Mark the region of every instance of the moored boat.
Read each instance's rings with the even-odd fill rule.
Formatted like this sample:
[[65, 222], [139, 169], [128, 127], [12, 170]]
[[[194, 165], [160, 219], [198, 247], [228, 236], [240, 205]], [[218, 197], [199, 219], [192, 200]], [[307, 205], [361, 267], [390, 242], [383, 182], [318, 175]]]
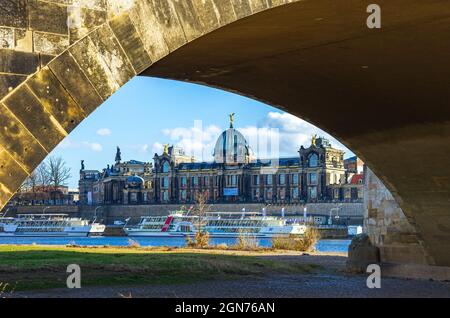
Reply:
[[306, 229], [306, 225], [295, 223], [290, 224], [283, 218], [269, 216], [265, 216], [255, 212], [215, 212], [207, 213], [202, 219], [197, 216], [186, 215], [182, 212], [178, 211], [167, 216], [142, 216], [138, 225], [134, 226], [125, 226], [124, 231], [129, 236], [175, 237], [193, 236], [199, 230], [208, 232], [211, 237], [235, 238], [241, 235], [247, 235], [262, 238], [267, 238], [280, 236], [299, 235], [303, 235]]
[[97, 236], [102, 235], [105, 229], [105, 225], [93, 222], [91, 223], [87, 220], [79, 218], [72, 218], [65, 214], [20, 214], [15, 218], [0, 218], [0, 237], [8, 236], [31, 237], [74, 237]]

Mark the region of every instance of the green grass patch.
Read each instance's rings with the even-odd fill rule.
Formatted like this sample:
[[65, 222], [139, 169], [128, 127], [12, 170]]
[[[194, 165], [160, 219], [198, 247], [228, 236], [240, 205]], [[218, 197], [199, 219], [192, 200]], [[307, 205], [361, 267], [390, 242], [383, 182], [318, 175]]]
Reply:
[[175, 284], [188, 283], [216, 279], [224, 280], [245, 277], [256, 277], [274, 273], [308, 273], [320, 271], [322, 267], [312, 264], [300, 264], [290, 261], [281, 261], [243, 254], [235, 255], [221, 251], [200, 251], [180, 249], [171, 250], [143, 248], [87, 248], [40, 246], [9, 246], [0, 246], [0, 282], [15, 286], [15, 290], [31, 290], [66, 287], [66, 269], [68, 264], [78, 264], [81, 268], [81, 281], [83, 286], [127, 285], [150, 284]]

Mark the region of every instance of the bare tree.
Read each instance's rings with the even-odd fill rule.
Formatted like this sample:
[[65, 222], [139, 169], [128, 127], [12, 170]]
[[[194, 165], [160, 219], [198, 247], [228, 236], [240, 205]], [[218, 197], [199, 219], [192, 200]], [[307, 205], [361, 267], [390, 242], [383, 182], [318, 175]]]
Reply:
[[[66, 166], [66, 162], [64, 161], [62, 157], [49, 157], [46, 164], [49, 184], [54, 188], [52, 192], [56, 194], [58, 187], [66, 185], [68, 180], [71, 176], [70, 172], [70, 168]], [[54, 202], [56, 199], [54, 196]]]
[[27, 201], [31, 201], [31, 204], [34, 205], [38, 199], [36, 194], [40, 193], [40, 199], [42, 199], [42, 192], [46, 190], [49, 184], [49, 180], [46, 162], [42, 162], [26, 179], [22, 184], [17, 193], [16, 197], [19, 204], [23, 199]]
[[36, 193], [38, 189], [37, 188], [39, 183], [38, 176], [36, 170], [31, 173], [23, 183], [21, 186], [18, 194], [19, 194], [20, 197], [22, 192], [26, 194], [27, 194], [28, 197], [31, 193], [31, 204], [34, 205], [36, 200]]
[[41, 188], [43, 190], [47, 189], [50, 184], [50, 179], [49, 170], [46, 162], [42, 162], [36, 169], [34, 172], [36, 175], [38, 184]]
[[210, 205], [206, 204], [209, 196], [209, 192], [207, 191], [197, 192], [195, 196], [196, 204], [189, 212], [193, 215], [197, 217], [196, 228], [197, 232], [195, 236], [195, 240], [191, 241], [188, 237], [188, 245], [192, 247], [203, 248], [207, 247], [209, 243], [209, 233], [205, 231], [204, 226], [205, 219], [207, 214], [210, 209]]

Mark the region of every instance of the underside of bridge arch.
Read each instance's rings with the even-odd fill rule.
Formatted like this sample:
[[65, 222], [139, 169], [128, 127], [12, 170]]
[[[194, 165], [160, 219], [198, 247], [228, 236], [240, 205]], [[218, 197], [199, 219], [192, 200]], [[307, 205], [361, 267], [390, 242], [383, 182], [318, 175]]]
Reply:
[[263, 101], [307, 120], [337, 137], [367, 163], [388, 188], [415, 229], [430, 264], [450, 266], [450, 111], [449, 102], [450, 5], [445, 0], [423, 1], [400, 0], [378, 1], [382, 11], [382, 29], [369, 29], [366, 25], [368, 1], [352, 0], [343, 1], [321, 0], [302, 1], [246, 0], [171, 0], [136, 0], [131, 8], [96, 28], [11, 92], [1, 100], [0, 163], [0, 205], [4, 205], [23, 180], [60, 141], [101, 103], [134, 76], [145, 75], [199, 83], [231, 91]]
[[188, 44], [144, 71], [143, 75], [181, 80], [213, 86], [249, 96], [280, 108], [309, 121], [337, 137], [364, 160], [389, 189], [414, 227], [425, 247], [427, 262], [450, 266], [450, 105], [450, 89], [448, 55], [450, 51], [450, 5], [444, 1], [379, 1], [382, 11], [382, 29], [376, 30], [368, 29], [365, 24], [365, 9], [368, 4], [363, 1], [347, 1], [338, 4], [334, 1], [318, 0], [300, 2], [261, 13], [234, 23]]

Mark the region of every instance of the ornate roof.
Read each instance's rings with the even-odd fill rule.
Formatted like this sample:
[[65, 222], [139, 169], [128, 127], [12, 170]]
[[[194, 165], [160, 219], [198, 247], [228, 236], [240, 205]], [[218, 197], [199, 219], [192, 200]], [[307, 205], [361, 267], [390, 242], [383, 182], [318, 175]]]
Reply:
[[228, 164], [235, 163], [248, 163], [251, 151], [247, 142], [244, 136], [240, 132], [233, 128], [229, 128], [223, 132], [219, 137], [216, 143], [214, 150], [214, 161], [217, 163], [224, 163]]

